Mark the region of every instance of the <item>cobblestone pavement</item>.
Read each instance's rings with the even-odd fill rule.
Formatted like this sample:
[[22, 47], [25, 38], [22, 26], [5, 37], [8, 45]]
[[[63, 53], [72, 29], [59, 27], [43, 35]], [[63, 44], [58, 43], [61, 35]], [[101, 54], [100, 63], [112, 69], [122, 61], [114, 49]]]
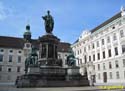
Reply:
[[49, 88], [51, 87], [47, 88], [17, 88], [14, 86], [0, 86], [0, 91], [125, 91], [125, 89], [123, 90], [124, 89], [120, 90], [116, 89], [118, 90], [101, 90], [97, 87], [53, 87]]

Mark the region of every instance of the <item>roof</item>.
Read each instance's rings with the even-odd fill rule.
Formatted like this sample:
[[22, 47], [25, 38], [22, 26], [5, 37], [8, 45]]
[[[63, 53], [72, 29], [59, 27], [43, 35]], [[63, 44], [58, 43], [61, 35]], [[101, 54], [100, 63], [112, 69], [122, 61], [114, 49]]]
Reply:
[[[25, 42], [23, 38], [13, 37], [4, 36], [0, 36], [0, 47], [7, 48], [12, 48], [23, 49], [24, 45]], [[70, 47], [70, 44], [65, 42], [60, 42], [59, 46], [57, 50], [59, 51], [57, 52], [68, 52]], [[31, 41], [32, 45], [34, 45], [38, 50], [39, 48], [39, 43], [37, 39], [32, 39]]]
[[109, 19], [104, 22], [98, 26], [91, 30], [92, 33], [96, 31], [104, 26], [108, 24], [114, 20], [120, 17], [121, 17], [121, 12], [118, 13]]

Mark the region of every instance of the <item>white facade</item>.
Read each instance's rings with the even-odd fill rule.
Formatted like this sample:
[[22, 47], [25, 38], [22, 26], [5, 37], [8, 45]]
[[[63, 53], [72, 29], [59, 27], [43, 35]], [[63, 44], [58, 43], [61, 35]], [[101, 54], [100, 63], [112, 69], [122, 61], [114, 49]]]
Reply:
[[24, 59], [25, 59], [23, 50], [21, 49], [4, 48], [0, 48], [0, 85], [1, 83], [3, 84], [10, 83], [10, 84], [15, 82], [16, 77], [21, 75], [24, 74], [24, 64], [25, 66]]
[[108, 21], [107, 24], [102, 24], [104, 25], [93, 32], [91, 31], [87, 31], [82, 34], [81, 35], [78, 40], [77, 42], [72, 45], [72, 48], [75, 54], [76, 58], [78, 58], [77, 63], [78, 66], [80, 66], [80, 72], [83, 76], [86, 68], [87, 68], [88, 78], [90, 81], [93, 76], [95, 85], [101, 85], [124, 84], [125, 86], [125, 9], [122, 8], [120, 13], [118, 13], [122, 15], [118, 16], [115, 16], [113, 20]]

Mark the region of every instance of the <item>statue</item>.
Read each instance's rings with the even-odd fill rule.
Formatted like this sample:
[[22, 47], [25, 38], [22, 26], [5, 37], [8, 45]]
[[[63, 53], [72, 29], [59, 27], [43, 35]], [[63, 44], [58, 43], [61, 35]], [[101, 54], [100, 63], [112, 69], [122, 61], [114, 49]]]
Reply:
[[70, 48], [70, 53], [72, 53], [68, 56], [67, 57], [66, 62], [68, 66], [76, 66], [76, 59], [72, 50]]
[[49, 15], [42, 16], [43, 20], [45, 20], [45, 29], [47, 33], [52, 33], [53, 27], [54, 29], [54, 22], [53, 18], [50, 14], [50, 11], [48, 9], [47, 14]]
[[32, 47], [32, 50], [28, 57], [26, 58], [25, 63], [25, 73], [27, 73], [29, 65], [30, 66], [38, 66], [38, 57], [35, 47]]

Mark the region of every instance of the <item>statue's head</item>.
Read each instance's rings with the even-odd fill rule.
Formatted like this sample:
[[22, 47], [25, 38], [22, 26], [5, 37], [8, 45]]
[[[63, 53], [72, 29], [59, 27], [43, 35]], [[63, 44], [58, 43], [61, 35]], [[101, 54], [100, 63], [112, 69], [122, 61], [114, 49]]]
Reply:
[[48, 10], [47, 12], [49, 16], [50, 12], [50, 11]]

